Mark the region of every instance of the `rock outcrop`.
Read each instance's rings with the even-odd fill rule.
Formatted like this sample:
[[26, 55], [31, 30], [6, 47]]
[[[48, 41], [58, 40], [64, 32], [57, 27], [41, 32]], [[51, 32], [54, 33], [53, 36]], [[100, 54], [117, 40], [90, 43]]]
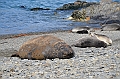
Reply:
[[32, 8], [29, 10], [33, 11], [44, 10], [51, 10], [48, 8], [43, 8], [35, 7], [37, 8]]
[[57, 8], [57, 10], [78, 10], [76, 9], [87, 7], [91, 5], [95, 4], [97, 3], [90, 3], [83, 1], [76, 1], [73, 3], [64, 4], [62, 7]]
[[[99, 24], [101, 20], [101, 23], [106, 23], [106, 21], [112, 21], [112, 23], [117, 23], [120, 24], [120, 18], [119, 20], [120, 16], [120, 3], [118, 2], [106, 2], [108, 3], [104, 2], [106, 3], [101, 2], [98, 4], [94, 4], [87, 7], [85, 8], [80, 9], [82, 10], [73, 11], [73, 12], [70, 17], [71, 18], [73, 19], [74, 17], [74, 20], [77, 20], [81, 18], [83, 19], [87, 18], [85, 17], [87, 16], [91, 17], [89, 18], [95, 21], [99, 21]], [[79, 21], [81, 21], [80, 19]], [[115, 22], [114, 21], [115, 19]]]
[[68, 19], [68, 20], [81, 21], [89, 21], [90, 19], [90, 17], [88, 16], [86, 16], [86, 12], [84, 11], [80, 12], [82, 11], [76, 10], [75, 10]]

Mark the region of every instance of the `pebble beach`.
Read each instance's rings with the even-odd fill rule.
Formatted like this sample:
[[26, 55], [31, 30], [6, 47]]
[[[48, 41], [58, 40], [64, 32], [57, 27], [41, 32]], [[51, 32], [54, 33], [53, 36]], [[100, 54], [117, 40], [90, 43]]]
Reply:
[[39, 36], [46, 35], [53, 35], [63, 40], [69, 45], [75, 44], [80, 38], [89, 37], [89, 35], [87, 34], [82, 34], [72, 33], [68, 31], [64, 31], [66, 32], [57, 32], [40, 34], [36, 34], [18, 37], [14, 37], [10, 38], [6, 36], [6, 39], [5, 37], [0, 39], [0, 79], [63, 79], [61, 78], [66, 79], [119, 79], [120, 77], [120, 31], [95, 31], [95, 33], [102, 34], [106, 35], [111, 38], [113, 42], [112, 46], [108, 46], [107, 48], [94, 48], [96, 47], [84, 48], [72, 47], [75, 53], [75, 55], [73, 58], [67, 59], [61, 59], [55, 58], [57, 59], [35, 60], [22, 59], [15, 57], [9, 57], [13, 54], [18, 51], [21, 45], [28, 40]]

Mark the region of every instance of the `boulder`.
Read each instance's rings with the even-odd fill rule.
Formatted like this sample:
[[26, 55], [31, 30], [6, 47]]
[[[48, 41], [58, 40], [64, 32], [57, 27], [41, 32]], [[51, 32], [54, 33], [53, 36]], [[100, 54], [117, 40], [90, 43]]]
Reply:
[[44, 35], [46, 36], [41, 36], [30, 40], [26, 42], [22, 45], [17, 53], [12, 55], [12, 57], [16, 57], [16, 56], [21, 58], [24, 59], [34, 59], [39, 60], [48, 59], [52, 59], [56, 58], [65, 59], [70, 58], [74, 56], [74, 52], [72, 48], [62, 40], [58, 38], [51, 35]]
[[86, 11], [82, 11], [82, 12], [79, 10], [75, 10], [68, 19], [69, 20], [82, 21], [89, 21], [90, 19], [90, 17], [88, 16], [86, 16]]
[[32, 8], [29, 10], [33, 11], [44, 10], [51, 10], [48, 8], [43, 8], [35, 7], [37, 8]]
[[96, 3], [90, 3], [83, 1], [76, 1], [73, 3], [64, 4], [62, 7], [57, 8], [57, 10], [78, 10], [76, 9], [87, 7]]

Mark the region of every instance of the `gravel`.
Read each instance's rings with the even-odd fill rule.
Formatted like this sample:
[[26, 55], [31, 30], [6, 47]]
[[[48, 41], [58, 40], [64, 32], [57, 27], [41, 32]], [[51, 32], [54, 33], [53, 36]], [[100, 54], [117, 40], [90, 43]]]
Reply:
[[[51, 59], [41, 60], [34, 60], [22, 59], [15, 57], [8, 57], [12, 54], [16, 51], [18, 51], [19, 48], [23, 43], [24, 42], [32, 38], [33, 38], [46, 34], [34, 35], [26, 36], [15, 38], [4, 39], [0, 39], [0, 78], [3, 79], [63, 79], [61, 78], [66, 79], [119, 79], [120, 77], [120, 36], [120, 31], [96, 31], [96, 33], [101, 34], [107, 35], [109, 37], [113, 40], [113, 45], [106, 48], [93, 48], [95, 47], [87, 48], [82, 48], [72, 47], [75, 53], [75, 57], [74, 57], [70, 59], [58, 59], [58, 58], [50, 60]], [[62, 39], [67, 43], [70, 45], [71, 45], [77, 42], [80, 38], [87, 37], [88, 37], [88, 34], [80, 34], [65, 32], [58, 32], [54, 33], [50, 33], [48, 34], [56, 36]], [[14, 52], [10, 52], [13, 51], [15, 51]]]

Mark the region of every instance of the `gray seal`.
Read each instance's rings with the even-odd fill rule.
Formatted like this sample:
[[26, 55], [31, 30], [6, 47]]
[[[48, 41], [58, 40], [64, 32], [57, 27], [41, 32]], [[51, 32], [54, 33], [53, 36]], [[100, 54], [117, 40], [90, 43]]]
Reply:
[[101, 30], [102, 31], [115, 31], [120, 30], [120, 25], [116, 23], [111, 23], [113, 24], [103, 24]]
[[90, 26], [83, 26], [74, 28], [71, 30], [72, 32], [73, 33], [86, 34], [87, 34], [91, 31], [94, 31], [94, 29], [89, 27]]
[[108, 36], [100, 34], [92, 33], [88, 34], [93, 37], [95, 37], [99, 40], [105, 42], [108, 46], [112, 45], [112, 41]]
[[78, 41], [79, 42], [71, 46], [73, 46], [82, 48], [91, 47], [97, 47], [95, 48], [105, 47], [103, 48], [107, 47], [107, 44], [104, 42], [97, 39], [93, 37], [86, 37], [88, 38], [83, 38]]

